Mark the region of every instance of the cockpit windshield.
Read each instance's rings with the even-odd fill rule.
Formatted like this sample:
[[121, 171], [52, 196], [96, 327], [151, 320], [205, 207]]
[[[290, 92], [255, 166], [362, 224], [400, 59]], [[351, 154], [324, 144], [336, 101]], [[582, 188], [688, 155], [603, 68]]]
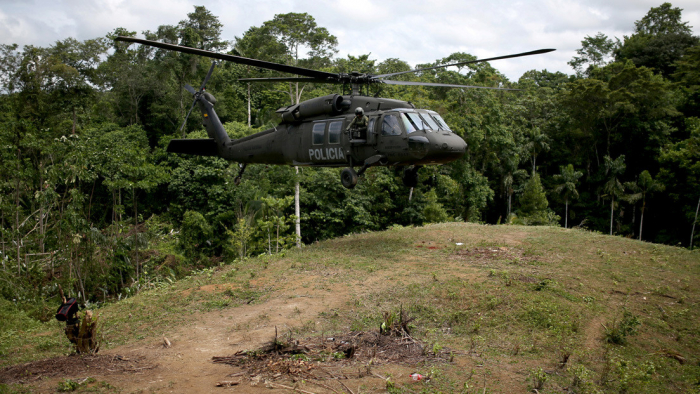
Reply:
[[428, 116], [432, 118], [439, 125], [439, 129], [448, 131], [452, 131], [444, 120], [439, 114], [435, 113], [429, 113]]
[[436, 121], [431, 117], [429, 113], [423, 113], [419, 115], [429, 124], [431, 129], [436, 130], [441, 129]]
[[432, 127], [426, 122], [424, 118], [417, 113], [408, 112], [406, 115], [417, 127], [417, 129], [424, 130], [432, 130]]
[[408, 133], [411, 133], [417, 130], [434, 131], [442, 130], [443, 131], [451, 131], [451, 130], [442, 117], [434, 111], [419, 110], [407, 109], [400, 110], [403, 123]]

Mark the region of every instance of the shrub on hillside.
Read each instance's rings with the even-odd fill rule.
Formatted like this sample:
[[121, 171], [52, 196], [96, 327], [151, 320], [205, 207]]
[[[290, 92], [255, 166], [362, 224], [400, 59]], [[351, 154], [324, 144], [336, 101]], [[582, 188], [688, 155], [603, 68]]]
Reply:
[[188, 211], [184, 213], [179, 241], [179, 245], [187, 258], [194, 260], [200, 259], [203, 256], [208, 255], [211, 249], [213, 232], [212, 228], [201, 213], [193, 211]]

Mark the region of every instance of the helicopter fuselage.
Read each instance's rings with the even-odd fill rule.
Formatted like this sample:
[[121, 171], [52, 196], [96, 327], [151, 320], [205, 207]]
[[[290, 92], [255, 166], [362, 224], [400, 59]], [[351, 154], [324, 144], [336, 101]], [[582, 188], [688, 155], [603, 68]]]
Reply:
[[[463, 156], [467, 144], [457, 135], [451, 131], [440, 115], [433, 111], [414, 108], [412, 104], [403, 101], [362, 96], [349, 96], [332, 95], [314, 99], [278, 110], [283, 120], [278, 126], [237, 140], [229, 140], [210, 102], [199, 103], [204, 117], [204, 124], [211, 139], [207, 140], [173, 140], [168, 150], [172, 152], [214, 155], [240, 163], [330, 167], [346, 167], [363, 166], [371, 160], [371, 165], [406, 166], [417, 166], [448, 163]], [[369, 120], [367, 129], [347, 130], [354, 116], [354, 108], [362, 107]], [[192, 151], [198, 143], [206, 146], [197, 153]]]

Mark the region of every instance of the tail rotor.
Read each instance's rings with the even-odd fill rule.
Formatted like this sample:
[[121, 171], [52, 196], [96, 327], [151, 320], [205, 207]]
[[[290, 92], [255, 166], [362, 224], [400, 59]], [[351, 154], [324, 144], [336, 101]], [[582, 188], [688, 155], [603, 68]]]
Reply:
[[185, 84], [184, 88], [194, 96], [194, 100], [183, 122], [180, 130], [182, 134], [182, 138], [185, 138], [185, 126], [188, 119], [193, 109], [204, 93], [205, 87], [211, 76], [216, 65], [216, 62], [212, 62], [212, 64], [199, 90], [198, 91], [188, 84]]

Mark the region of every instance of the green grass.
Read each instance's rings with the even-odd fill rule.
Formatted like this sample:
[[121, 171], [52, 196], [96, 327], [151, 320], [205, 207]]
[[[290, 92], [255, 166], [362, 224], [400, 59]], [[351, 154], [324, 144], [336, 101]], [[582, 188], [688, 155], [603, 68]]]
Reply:
[[[578, 393], [615, 392], [700, 392], [700, 258], [698, 252], [583, 231], [544, 227], [496, 226], [453, 223], [415, 228], [396, 228], [383, 232], [352, 235], [315, 244], [277, 256], [265, 256], [201, 271], [171, 285], [166, 284], [101, 308], [107, 348], [158, 336], [166, 329], [196, 320], [199, 313], [267, 302], [281, 289], [295, 289], [297, 294], [312, 291], [331, 292], [342, 287], [350, 294], [346, 305], [311, 317], [297, 310], [295, 336], [309, 335], [321, 327], [325, 331], [377, 330], [385, 312], [409, 311], [412, 333], [433, 349], [452, 349], [456, 355], [454, 364], [416, 366], [432, 377], [429, 383], [408, 386], [402, 378], [393, 376], [390, 392], [523, 392], [537, 387], [540, 393], [560, 392], [567, 388]], [[0, 332], [1, 364], [5, 365], [67, 353], [58, 323], [38, 323], [22, 313], [13, 314], [13, 305], [5, 303], [0, 310], [8, 319]]]

